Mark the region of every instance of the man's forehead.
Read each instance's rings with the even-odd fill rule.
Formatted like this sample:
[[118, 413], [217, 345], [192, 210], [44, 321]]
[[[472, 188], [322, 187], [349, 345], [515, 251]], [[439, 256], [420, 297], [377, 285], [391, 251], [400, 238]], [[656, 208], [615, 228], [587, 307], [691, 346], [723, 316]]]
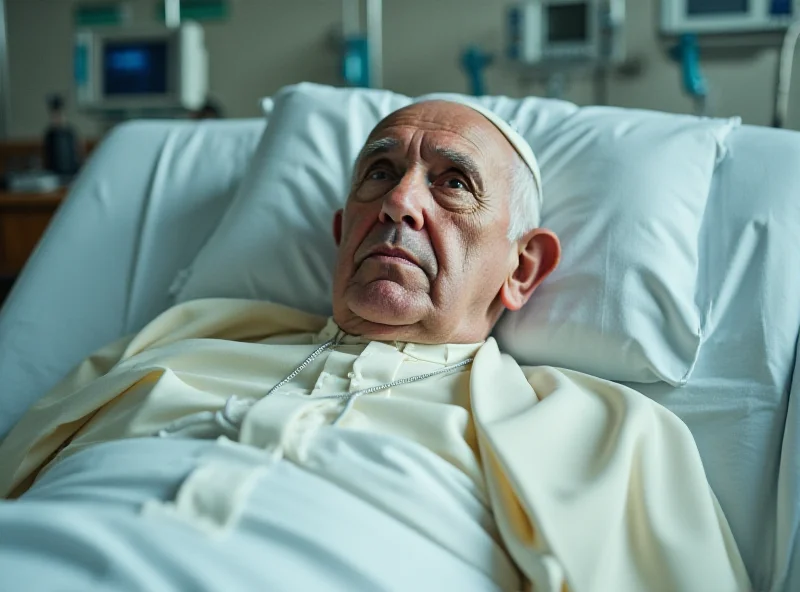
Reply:
[[466, 126], [470, 127], [474, 126], [490, 128], [494, 127], [488, 120], [475, 110], [465, 105], [453, 102], [436, 100], [412, 104], [397, 110], [387, 116], [376, 126], [376, 130], [396, 125], [419, 125], [457, 130]]
[[429, 101], [405, 107], [387, 116], [372, 131], [367, 142], [367, 146], [380, 147], [385, 151], [404, 146], [405, 142], [418, 132], [428, 132], [436, 136], [436, 140], [423, 136], [422, 140], [423, 144], [427, 142], [429, 148], [445, 148], [449, 145], [460, 145], [464, 148], [472, 148], [483, 154], [511, 155], [514, 149], [491, 122], [478, 112], [462, 104], [444, 101]]

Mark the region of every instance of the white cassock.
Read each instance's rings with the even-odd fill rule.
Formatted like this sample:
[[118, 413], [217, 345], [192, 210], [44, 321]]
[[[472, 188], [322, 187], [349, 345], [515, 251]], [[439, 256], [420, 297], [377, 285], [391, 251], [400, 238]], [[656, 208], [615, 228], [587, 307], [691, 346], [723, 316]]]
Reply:
[[[20, 500], [0, 504], [0, 529], [23, 540], [43, 515], [64, 516], [63, 505], [96, 499], [97, 507], [126, 507], [126, 517], [105, 530], [88, 514], [83, 525], [55, 522], [57, 533], [91, 545], [75, 531], [90, 529], [97, 548], [109, 533], [128, 536], [127, 554], [149, 547], [149, 572], [112, 555], [102, 560], [122, 571], [116, 578], [152, 577], [178, 588], [185, 579], [231, 590], [262, 584], [265, 589], [410, 589], [659, 590], [749, 590], [748, 578], [727, 522], [707, 482], [697, 449], [688, 428], [672, 413], [633, 390], [578, 373], [546, 367], [521, 368], [490, 339], [483, 343], [430, 345], [369, 341], [350, 336], [321, 354], [275, 394], [263, 396], [340, 329], [330, 320], [264, 302], [214, 299], [186, 303], [169, 310], [135, 336], [113, 344], [86, 361], [28, 412], [0, 446], [0, 494]], [[456, 371], [359, 397], [337, 423], [345, 401], [319, 398], [328, 393], [351, 392], [434, 371], [470, 358], [475, 361]], [[222, 428], [210, 417], [241, 402], [234, 427]], [[145, 528], [154, 541], [134, 544]], [[26, 563], [17, 556], [4, 573]], [[71, 572], [92, 572], [89, 564]]]

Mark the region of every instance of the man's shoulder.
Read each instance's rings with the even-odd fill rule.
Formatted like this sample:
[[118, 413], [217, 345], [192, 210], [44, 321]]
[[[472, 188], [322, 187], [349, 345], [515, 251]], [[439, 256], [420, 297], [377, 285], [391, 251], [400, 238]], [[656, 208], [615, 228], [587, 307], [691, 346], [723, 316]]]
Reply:
[[258, 341], [278, 336], [305, 333], [316, 333], [322, 330], [326, 322], [324, 317], [266, 301], [228, 298], [210, 298], [184, 302], [170, 308], [162, 313], [142, 329], [131, 341], [126, 352], [128, 356], [147, 349], [187, 339], [220, 339], [236, 341]]

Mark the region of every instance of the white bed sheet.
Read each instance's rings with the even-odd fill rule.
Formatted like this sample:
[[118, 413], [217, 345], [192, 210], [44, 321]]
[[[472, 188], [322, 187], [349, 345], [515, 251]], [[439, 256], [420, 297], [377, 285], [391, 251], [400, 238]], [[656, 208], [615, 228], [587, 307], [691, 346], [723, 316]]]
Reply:
[[142, 326], [170, 305], [169, 289], [177, 270], [187, 266], [219, 221], [263, 131], [265, 119], [212, 122], [181, 122], [147, 121], [122, 125], [106, 138], [76, 182], [16, 284], [0, 313], [0, 439], [30, 405], [92, 351]]
[[[800, 321], [800, 197], [800, 134], [745, 126], [730, 135], [730, 156], [717, 171], [701, 237], [698, 303], [704, 310], [711, 303], [704, 342], [694, 374], [686, 388], [676, 389], [663, 384], [631, 385], [667, 406], [686, 421], [697, 441], [712, 486], [728, 518], [756, 589], [800, 590], [800, 478], [798, 474], [800, 435], [800, 369], [791, 383]], [[225, 209], [229, 192], [243, 172], [264, 124], [258, 120], [218, 124], [139, 123], [124, 127], [109, 138], [81, 178], [25, 272], [0, 317], [0, 375], [4, 380], [0, 399], [0, 438], [23, 411], [73, 365], [95, 348], [141, 326], [170, 303], [168, 288], [177, 272], [189, 264]], [[118, 159], [117, 150], [131, 158]]]

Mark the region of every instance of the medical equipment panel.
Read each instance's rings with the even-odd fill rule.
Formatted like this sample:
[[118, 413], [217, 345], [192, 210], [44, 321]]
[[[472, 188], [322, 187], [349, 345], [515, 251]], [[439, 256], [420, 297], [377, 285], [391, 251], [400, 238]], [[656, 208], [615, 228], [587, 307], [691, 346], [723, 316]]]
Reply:
[[661, 0], [661, 30], [667, 34], [702, 33], [714, 33], [723, 34], [768, 31], [786, 29], [792, 22], [800, 17], [800, 0]]
[[203, 29], [196, 23], [186, 23], [177, 28], [117, 29], [112, 30], [90, 29], [78, 30], [75, 39], [75, 80], [76, 101], [80, 108], [99, 111], [122, 111], [196, 109], [205, 102], [208, 89], [208, 60], [205, 46]]
[[508, 51], [511, 57], [526, 65], [533, 65], [550, 62], [576, 61], [583, 62], [618, 62], [624, 59], [624, 43], [621, 29], [625, 18], [625, 4], [623, 0], [526, 0], [512, 8], [509, 18], [511, 46]]

